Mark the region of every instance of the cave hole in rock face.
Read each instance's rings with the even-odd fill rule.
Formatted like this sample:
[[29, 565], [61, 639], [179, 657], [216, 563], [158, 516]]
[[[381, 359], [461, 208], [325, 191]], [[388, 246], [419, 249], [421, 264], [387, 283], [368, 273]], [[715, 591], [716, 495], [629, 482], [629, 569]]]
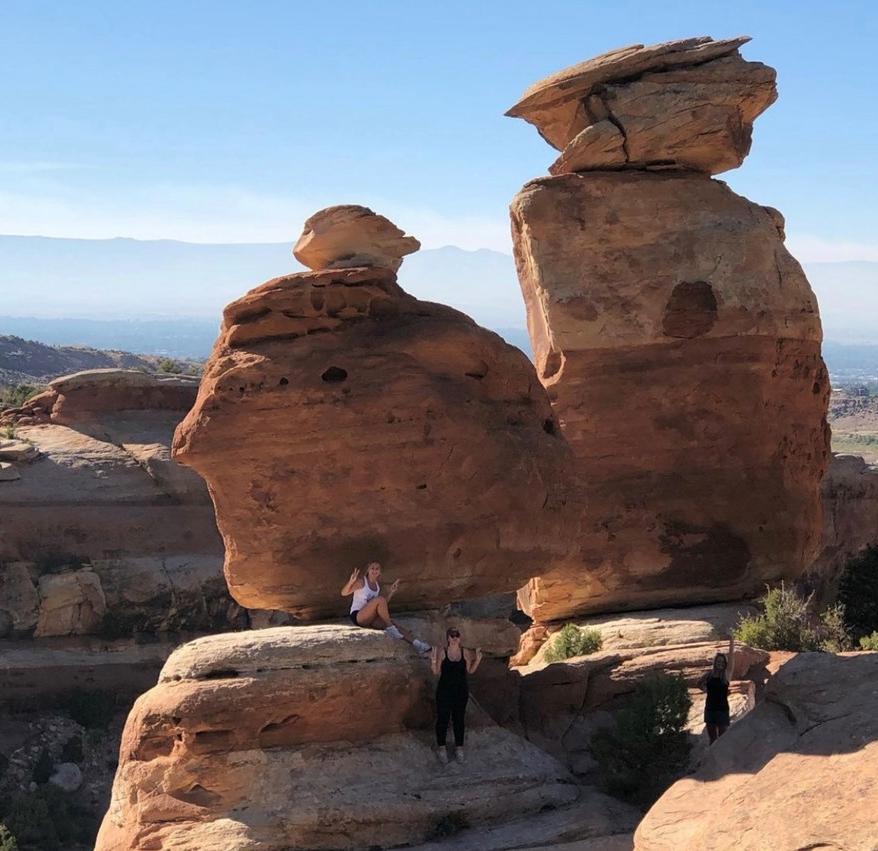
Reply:
[[321, 377], [324, 382], [331, 383], [339, 383], [345, 381], [348, 375], [347, 371], [342, 368], [335, 366], [331, 366], [322, 373]]
[[680, 282], [675, 286], [665, 307], [663, 318], [663, 332], [666, 336], [681, 339], [690, 339], [704, 335], [711, 330], [717, 319], [717, 302], [713, 289], [710, 284], [704, 281]]
[[543, 426], [543, 430], [548, 434], [553, 435], [556, 433], [555, 424], [553, 420], [549, 418], [544, 420]]

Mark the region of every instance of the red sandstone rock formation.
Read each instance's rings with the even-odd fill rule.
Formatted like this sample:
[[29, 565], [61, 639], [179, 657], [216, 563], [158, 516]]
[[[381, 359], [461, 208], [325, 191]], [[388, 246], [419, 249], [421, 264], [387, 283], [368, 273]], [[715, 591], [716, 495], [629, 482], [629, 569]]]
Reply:
[[[111, 803], [97, 840], [96, 851], [223, 851], [307, 849], [347, 849], [404, 844], [429, 838], [441, 818], [454, 811], [463, 823], [504, 822], [510, 813], [527, 814], [569, 803], [582, 794], [559, 764], [533, 746], [480, 717], [473, 706], [470, 740], [478, 759], [450, 782], [437, 782], [437, 767], [428, 736], [412, 732], [432, 725], [431, 684], [427, 666], [407, 645], [378, 633], [349, 626], [313, 626], [211, 636], [178, 648], [165, 665], [157, 686], [138, 699], [126, 723]], [[587, 796], [604, 822], [625, 809], [588, 789]]]
[[[375, 558], [385, 566], [385, 576], [403, 580], [395, 605], [411, 608], [436, 607], [452, 600], [509, 590], [565, 557], [572, 538], [565, 502], [569, 449], [559, 434], [546, 396], [524, 355], [452, 308], [416, 300], [400, 289], [390, 268], [364, 267], [291, 274], [263, 284], [226, 308], [220, 336], [207, 367], [196, 404], [176, 432], [173, 457], [201, 473], [209, 484], [226, 547], [226, 574], [233, 597], [246, 606], [280, 608], [310, 618], [342, 613], [347, 603], [338, 592], [352, 570]], [[359, 244], [345, 227], [346, 240]]]
[[[827, 404], [830, 384], [820, 355], [821, 331], [816, 301], [800, 266], [784, 248], [782, 216], [732, 193], [725, 184], [684, 168], [700, 167], [675, 155], [680, 141], [659, 121], [652, 147], [668, 144], [666, 172], [592, 170], [533, 180], [516, 196], [511, 209], [515, 254], [539, 373], [577, 460], [584, 508], [578, 569], [552, 568], [521, 591], [522, 606], [540, 622], [582, 613], [736, 599], [759, 592], [766, 582], [799, 575], [813, 559], [821, 537], [819, 486], [828, 455]], [[694, 41], [645, 49], [677, 70], [637, 102], [665, 118], [665, 90], [675, 90], [680, 70], [695, 50], [700, 78], [741, 42]], [[566, 113], [593, 90], [590, 76], [572, 74], [573, 85], [565, 79], [535, 86], [536, 112], [517, 112], [538, 124], [561, 103]], [[729, 103], [768, 105], [772, 99], [762, 83], [755, 101], [748, 70], [738, 83], [701, 80], [697, 96], [723, 114]], [[623, 91], [638, 84], [645, 67], [623, 65], [631, 79], [618, 83]], [[594, 60], [615, 78], [628, 52], [620, 51], [612, 61]], [[563, 90], [563, 100], [543, 103], [544, 94]]]
[[636, 851], [676, 851], [685, 847], [709, 851], [762, 851], [767, 848], [809, 848], [870, 849], [875, 847], [875, 814], [878, 810], [878, 715], [875, 711], [875, 684], [878, 679], [878, 653], [844, 654], [802, 653], [783, 665], [766, 687], [765, 700], [710, 748], [698, 772], [675, 783], [648, 812], [635, 833]]

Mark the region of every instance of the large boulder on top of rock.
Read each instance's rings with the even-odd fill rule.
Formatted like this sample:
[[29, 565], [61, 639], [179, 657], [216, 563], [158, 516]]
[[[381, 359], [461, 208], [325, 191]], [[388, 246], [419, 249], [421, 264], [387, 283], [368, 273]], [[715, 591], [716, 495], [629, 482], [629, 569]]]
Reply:
[[232, 595], [244, 606], [287, 610], [307, 619], [342, 613], [347, 603], [338, 593], [353, 569], [375, 559], [384, 565], [386, 577], [403, 580], [394, 607], [434, 608], [455, 600], [510, 590], [567, 555], [572, 534], [565, 502], [569, 449], [560, 436], [547, 398], [526, 356], [458, 311], [411, 297], [400, 288], [390, 268], [363, 268], [293, 274], [263, 284], [226, 308], [220, 337], [208, 362], [196, 404], [176, 432], [173, 457], [198, 471], [208, 481], [226, 548], [226, 574]]
[[875, 711], [878, 653], [840, 654], [807, 653], [794, 656], [768, 683], [763, 701], [709, 749], [697, 773], [675, 783], [651, 808], [634, 834], [636, 851], [675, 851], [682, 848], [697, 848], [706, 851], [761, 851], [766, 848], [840, 848], [862, 851], [875, 848], [875, 814], [878, 810], [878, 715]]
[[554, 174], [604, 168], [684, 168], [714, 174], [739, 166], [749, 151], [753, 120], [776, 100], [775, 70], [760, 63], [744, 61], [737, 49], [750, 39], [746, 37], [717, 41], [706, 36], [649, 46], [637, 45], [615, 50], [559, 72], [533, 85], [506, 115], [523, 118], [536, 126], [542, 136], [563, 153], [550, 169]]
[[168, 660], [155, 687], [136, 701], [125, 728], [111, 802], [97, 841], [97, 851], [219, 851], [307, 849], [351, 849], [394, 846], [427, 839], [452, 812], [456, 826], [505, 820], [509, 812], [533, 813], [574, 801], [580, 793], [560, 764], [528, 743], [473, 713], [468, 745], [480, 758], [450, 782], [435, 758], [427, 730], [433, 724], [430, 666], [407, 645], [376, 632], [345, 626], [313, 626], [211, 636], [180, 647]]
[[575, 455], [582, 480], [579, 503], [584, 506], [577, 570], [551, 568], [527, 585], [520, 598], [526, 611], [541, 622], [577, 614], [738, 599], [761, 592], [766, 582], [795, 577], [814, 559], [821, 536], [820, 483], [829, 454], [826, 414], [830, 384], [820, 351], [822, 333], [816, 299], [800, 266], [783, 246], [783, 217], [733, 193], [724, 183], [689, 173], [592, 172], [537, 179], [525, 185], [511, 205], [514, 249], [538, 371]]
[[303, 232], [293, 249], [294, 257], [312, 270], [318, 270], [361, 267], [378, 267], [398, 271], [404, 256], [420, 249], [419, 240], [407, 235], [388, 219], [361, 205], [338, 205], [321, 210], [306, 220]]

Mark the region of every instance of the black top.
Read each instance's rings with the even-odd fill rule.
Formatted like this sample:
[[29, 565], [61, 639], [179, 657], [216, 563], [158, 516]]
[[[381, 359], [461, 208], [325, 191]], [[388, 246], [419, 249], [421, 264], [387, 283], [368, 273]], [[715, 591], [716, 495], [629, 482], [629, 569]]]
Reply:
[[705, 708], [708, 710], [719, 711], [728, 711], [729, 707], [728, 700], [729, 686], [724, 678], [711, 675], [706, 682], [706, 689], [707, 695]]
[[455, 661], [448, 658], [446, 648], [444, 657], [441, 664], [441, 670], [438, 688], [444, 690], [449, 690], [464, 691], [468, 689], [467, 678], [466, 662], [462, 651], [460, 660]]

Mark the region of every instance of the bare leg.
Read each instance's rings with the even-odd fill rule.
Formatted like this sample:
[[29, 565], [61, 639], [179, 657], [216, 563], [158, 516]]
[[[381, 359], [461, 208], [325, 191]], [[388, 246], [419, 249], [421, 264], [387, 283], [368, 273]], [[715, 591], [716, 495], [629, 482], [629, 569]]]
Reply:
[[357, 621], [359, 625], [369, 628], [378, 629], [385, 629], [390, 626], [396, 626], [405, 640], [411, 643], [412, 639], [411, 633], [395, 624], [392, 619], [386, 598], [380, 596], [373, 599], [357, 613]]

